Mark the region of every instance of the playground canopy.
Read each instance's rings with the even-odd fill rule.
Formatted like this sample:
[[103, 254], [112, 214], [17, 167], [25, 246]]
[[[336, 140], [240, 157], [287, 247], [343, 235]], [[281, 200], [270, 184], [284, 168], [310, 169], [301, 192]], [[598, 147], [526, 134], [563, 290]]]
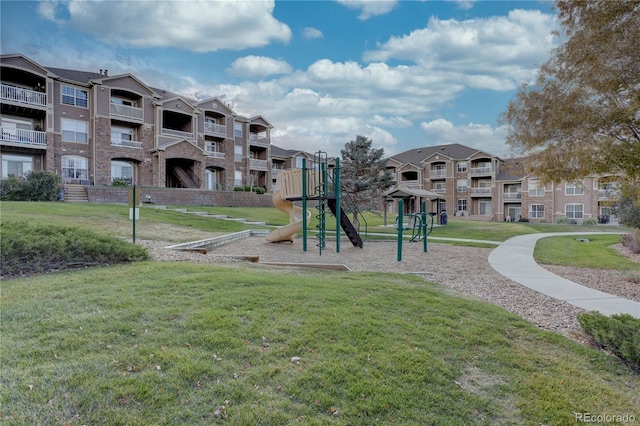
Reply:
[[398, 198], [402, 198], [415, 197], [428, 199], [433, 200], [444, 199], [442, 196], [434, 192], [422, 189], [401, 187], [402, 188], [396, 188], [386, 192], [385, 194], [387, 197]]

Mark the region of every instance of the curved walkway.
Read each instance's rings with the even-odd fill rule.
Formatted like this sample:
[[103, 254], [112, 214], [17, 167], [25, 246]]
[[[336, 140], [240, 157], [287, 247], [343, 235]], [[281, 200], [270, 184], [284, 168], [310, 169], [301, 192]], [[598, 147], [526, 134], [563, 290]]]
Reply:
[[531, 234], [516, 236], [502, 243], [489, 254], [489, 262], [493, 269], [508, 278], [534, 290], [552, 297], [566, 302], [589, 311], [598, 311], [605, 315], [621, 314], [625, 313], [640, 318], [640, 303], [609, 294], [580, 285], [551, 273], [537, 264], [533, 257], [534, 250], [537, 240], [547, 237], [573, 235], [586, 235], [590, 233], [580, 232], [567, 232], [565, 233], [553, 233]]

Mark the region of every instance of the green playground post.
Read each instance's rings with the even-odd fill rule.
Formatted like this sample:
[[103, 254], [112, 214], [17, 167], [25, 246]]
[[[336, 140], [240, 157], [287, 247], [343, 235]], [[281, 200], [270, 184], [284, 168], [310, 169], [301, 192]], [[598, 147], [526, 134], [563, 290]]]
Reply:
[[397, 261], [402, 261], [402, 240], [403, 218], [403, 201], [401, 198], [398, 202], [398, 216], [397, 225], [398, 229], [397, 250]]
[[422, 202], [421, 208], [422, 207], [421, 211], [422, 223], [421, 225], [423, 234], [423, 250], [426, 254], [427, 250], [427, 219], [426, 206], [426, 202], [424, 199]]
[[340, 250], [341, 217], [341, 207], [340, 174], [340, 159], [336, 157], [336, 161], [334, 171], [334, 190], [336, 201], [336, 250], [339, 254]]
[[307, 251], [307, 197], [307, 177], [306, 164], [306, 160], [303, 156], [302, 161], [302, 221], [303, 243], [303, 252]]

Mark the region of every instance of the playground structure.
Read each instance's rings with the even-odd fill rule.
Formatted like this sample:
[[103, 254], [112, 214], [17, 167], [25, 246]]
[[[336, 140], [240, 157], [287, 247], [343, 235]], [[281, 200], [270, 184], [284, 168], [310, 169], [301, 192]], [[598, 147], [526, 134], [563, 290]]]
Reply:
[[[327, 211], [331, 213], [336, 219], [336, 251], [340, 253], [340, 230], [342, 229], [353, 245], [362, 249], [364, 242], [359, 229], [363, 223], [366, 237], [366, 222], [355, 204], [341, 188], [340, 179], [340, 161], [338, 157], [333, 167], [329, 166], [327, 154], [320, 151], [314, 155], [312, 168], [307, 168], [306, 159], [302, 161], [302, 169], [293, 169], [281, 171], [277, 178], [272, 197], [275, 207], [289, 215], [290, 223], [273, 231], [265, 239], [270, 242], [293, 241], [293, 236], [302, 231], [303, 236], [303, 251], [307, 251], [307, 225], [312, 213], [306, 208], [310, 202], [315, 202], [317, 225], [317, 245], [321, 255], [326, 246], [327, 228]], [[349, 218], [350, 213], [356, 220], [354, 225]], [[295, 202], [302, 202], [300, 207]]]
[[398, 210], [399, 214], [396, 218], [396, 227], [398, 232], [397, 239], [397, 260], [401, 261], [402, 257], [403, 231], [411, 230], [412, 234], [409, 240], [411, 242], [423, 241], [423, 250], [426, 254], [428, 250], [428, 236], [433, 230], [435, 213], [428, 213], [426, 210], [426, 202], [422, 201], [420, 212], [413, 214], [407, 214], [403, 213], [404, 208], [402, 198], [398, 202]]

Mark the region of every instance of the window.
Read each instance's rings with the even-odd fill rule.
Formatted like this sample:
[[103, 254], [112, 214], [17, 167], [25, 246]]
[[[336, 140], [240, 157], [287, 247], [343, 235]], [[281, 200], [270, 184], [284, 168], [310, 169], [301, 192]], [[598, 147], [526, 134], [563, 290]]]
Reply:
[[131, 185], [133, 182], [133, 167], [132, 163], [123, 161], [111, 161], [111, 180], [113, 181], [117, 179], [122, 180], [127, 182]]
[[575, 183], [566, 183], [565, 186], [565, 195], [580, 195], [584, 194], [584, 190], [582, 187]]
[[129, 128], [123, 127], [112, 126], [111, 133], [111, 145], [131, 145], [126, 143], [132, 141], [133, 141], [133, 129]]
[[242, 177], [242, 172], [238, 170], [235, 170], [234, 173], [234, 185], [237, 186], [242, 186], [243, 184], [242, 180], [243, 176]]
[[467, 179], [458, 179], [457, 182], [457, 191], [462, 192], [467, 192]]
[[128, 107], [133, 107], [134, 105], [133, 101], [127, 99], [117, 98], [112, 97], [111, 99], [111, 103], [119, 105], [130, 106]]
[[63, 179], [79, 179], [88, 180], [88, 162], [87, 158], [74, 156], [62, 156], [62, 175]]
[[295, 158], [296, 162], [295, 168], [301, 169], [303, 166], [303, 161], [304, 157], [300, 156], [299, 156]]
[[236, 162], [240, 162], [242, 161], [242, 157], [243, 147], [240, 145], [235, 145], [234, 149], [235, 155], [235, 160]]
[[482, 215], [491, 215], [491, 201], [485, 200], [481, 200], [478, 205], [479, 209], [479, 214]]
[[62, 86], [62, 104], [71, 105], [82, 107], [88, 107], [88, 91], [86, 90], [79, 89], [69, 86]]
[[583, 217], [583, 210], [584, 206], [581, 204], [566, 204], [565, 207], [565, 214], [567, 218], [574, 219], [582, 219]]
[[2, 157], [2, 179], [7, 178], [11, 176], [24, 176], [28, 173], [32, 171], [32, 158], [27, 156], [9, 155], [4, 154]]
[[234, 135], [237, 137], [242, 137], [243, 135], [243, 124], [241, 123], [234, 123]]
[[545, 191], [544, 186], [541, 186], [540, 180], [536, 178], [532, 178], [528, 180], [528, 186], [529, 196], [544, 196]]
[[467, 172], [467, 162], [458, 162], [457, 165], [457, 171], [458, 173], [462, 173]]
[[62, 133], [62, 140], [66, 142], [88, 143], [88, 122], [66, 119], [61, 119]]
[[544, 218], [544, 205], [540, 204], [533, 204], [529, 206], [529, 218], [539, 219]]
[[460, 211], [467, 211], [467, 200], [465, 199], [458, 199], [457, 202], [457, 210]]

